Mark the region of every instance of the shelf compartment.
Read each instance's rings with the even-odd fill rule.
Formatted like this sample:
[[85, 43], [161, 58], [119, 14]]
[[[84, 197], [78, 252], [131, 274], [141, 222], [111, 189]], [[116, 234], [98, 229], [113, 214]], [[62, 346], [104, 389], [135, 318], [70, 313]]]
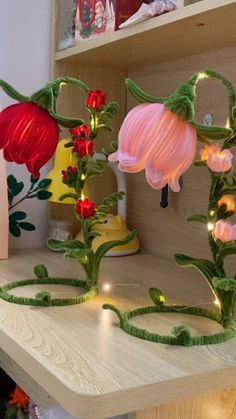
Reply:
[[126, 70], [136, 67], [141, 67], [155, 62], [156, 63], [178, 58], [184, 56], [191, 55], [217, 48], [234, 45], [236, 41], [235, 21], [236, 15], [236, 0], [203, 0], [185, 7], [181, 7], [175, 11], [168, 13], [135, 26], [115, 32], [111, 34], [102, 36], [96, 39], [89, 40], [63, 51], [56, 52], [55, 57], [55, 62], [64, 62], [69, 61], [104, 66], [116, 67]]

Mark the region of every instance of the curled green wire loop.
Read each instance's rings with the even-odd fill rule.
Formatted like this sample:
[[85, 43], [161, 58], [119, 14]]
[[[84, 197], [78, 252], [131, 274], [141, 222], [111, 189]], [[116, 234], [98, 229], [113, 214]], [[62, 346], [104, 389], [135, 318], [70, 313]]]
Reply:
[[[164, 297], [160, 291], [156, 288], [152, 288], [148, 291], [150, 296], [155, 305], [152, 306], [140, 307], [131, 311], [125, 312], [120, 311], [116, 306], [109, 304], [104, 304], [102, 308], [111, 310], [116, 314], [119, 320], [119, 327], [127, 333], [135, 337], [157, 343], [185, 346], [196, 346], [220, 343], [230, 339], [236, 335], [236, 324], [233, 320], [225, 326], [220, 322], [220, 314], [203, 308], [172, 305], [166, 305]], [[132, 318], [143, 315], [151, 314], [152, 313], [179, 313], [193, 315], [208, 318], [222, 325], [223, 329], [219, 332], [210, 335], [194, 336], [191, 335], [191, 330], [185, 325], [181, 325], [174, 327], [170, 335], [163, 335], [156, 333], [149, 332], [148, 330], [137, 327], [130, 322]]]
[[0, 85], [6, 94], [13, 99], [21, 103], [29, 102], [33, 102], [46, 109], [49, 113], [56, 121], [60, 125], [67, 128], [71, 128], [76, 127], [84, 123], [83, 119], [75, 118], [71, 118], [60, 115], [56, 112], [56, 101], [61, 91], [62, 87], [67, 85], [72, 84], [80, 88], [86, 95], [89, 89], [87, 85], [79, 79], [71, 77], [61, 77], [47, 83], [44, 87], [30, 96], [25, 96], [20, 93], [15, 89], [8, 83], [3, 80], [0, 80]]
[[[235, 124], [236, 106], [236, 94], [232, 83], [219, 73], [211, 70], [206, 70], [194, 74], [188, 81], [183, 84], [169, 97], [158, 97], [150, 95], [142, 90], [136, 83], [129, 79], [126, 79], [126, 85], [128, 90], [135, 99], [140, 103], [160, 103], [166, 105], [164, 106], [190, 123], [197, 130], [199, 141], [206, 143], [217, 140], [225, 140], [224, 148], [229, 148], [236, 142], [236, 128]], [[228, 116], [227, 127], [221, 126], [206, 126], [195, 121], [195, 112], [196, 88], [199, 81], [205, 78], [215, 78], [221, 81], [223, 85], [227, 88], [228, 94]]]

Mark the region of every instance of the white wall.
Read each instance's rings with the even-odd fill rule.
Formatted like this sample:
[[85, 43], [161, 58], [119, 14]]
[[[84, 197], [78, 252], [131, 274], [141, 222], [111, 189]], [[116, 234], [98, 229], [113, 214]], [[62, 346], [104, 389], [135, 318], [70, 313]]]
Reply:
[[[51, 0], [0, 0], [0, 78], [8, 82], [24, 94], [29, 95], [43, 86], [50, 79], [50, 18]], [[30, 200], [22, 204], [21, 209], [26, 210], [29, 215], [28, 220], [35, 224], [37, 228], [35, 232], [23, 232], [21, 237], [17, 239], [11, 239], [11, 247], [42, 247], [45, 243], [47, 232], [47, 205], [44, 201]], [[7, 171], [16, 175], [19, 180], [28, 181], [29, 175], [24, 166], [20, 166], [11, 163], [7, 165]], [[0, 101], [2, 108], [14, 102], [6, 96], [4, 92], [0, 91]], [[40, 173], [45, 174], [47, 169]]]

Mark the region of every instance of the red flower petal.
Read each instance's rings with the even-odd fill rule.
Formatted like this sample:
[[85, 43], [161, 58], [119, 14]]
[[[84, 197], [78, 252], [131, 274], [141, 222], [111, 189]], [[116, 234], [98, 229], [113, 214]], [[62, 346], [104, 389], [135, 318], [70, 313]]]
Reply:
[[55, 152], [59, 138], [59, 129], [56, 122], [45, 109], [32, 102], [27, 103], [21, 103], [12, 105], [4, 109], [0, 114], [0, 146], [5, 143], [4, 150], [4, 156], [6, 160], [15, 162], [19, 164], [25, 163], [28, 169], [34, 177], [39, 177], [39, 169], [50, 160]]

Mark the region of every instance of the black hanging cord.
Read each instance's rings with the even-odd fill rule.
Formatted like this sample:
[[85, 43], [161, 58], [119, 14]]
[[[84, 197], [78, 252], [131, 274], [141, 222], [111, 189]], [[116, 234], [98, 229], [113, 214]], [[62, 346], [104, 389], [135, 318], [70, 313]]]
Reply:
[[163, 209], [164, 208], [168, 207], [168, 183], [166, 186], [162, 188], [161, 196], [161, 200], [160, 205]]

